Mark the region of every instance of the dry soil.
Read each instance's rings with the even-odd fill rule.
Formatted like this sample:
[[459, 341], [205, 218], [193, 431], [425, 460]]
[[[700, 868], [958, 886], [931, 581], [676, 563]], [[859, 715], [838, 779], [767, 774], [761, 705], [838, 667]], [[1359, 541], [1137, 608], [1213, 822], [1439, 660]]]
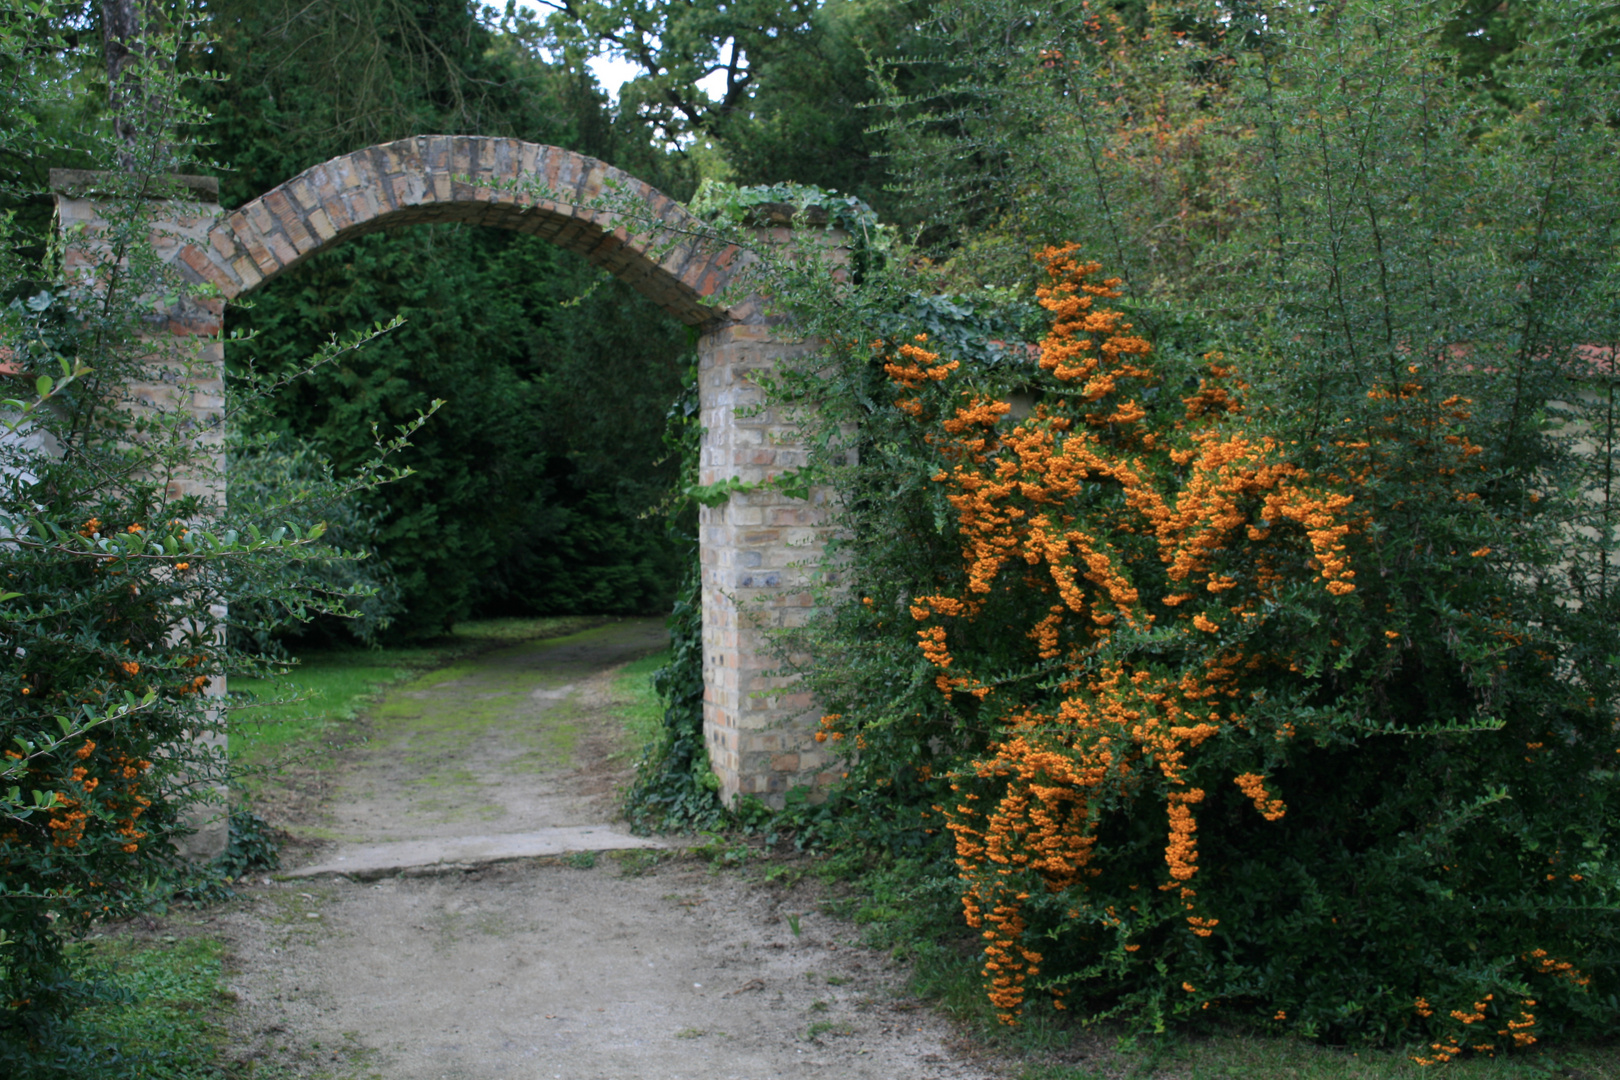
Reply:
[[[858, 945], [856, 928], [820, 912], [810, 886], [787, 890], [681, 850], [580, 851], [559, 857], [398, 868], [387, 873], [262, 880], [222, 923], [231, 945], [230, 985], [240, 1003], [230, 1054], [256, 1074], [436, 1080], [701, 1080], [989, 1078], [1003, 1074], [902, 989], [902, 974], [885, 957]], [[289, 867], [333, 862], [334, 852], [387, 843], [454, 843], [459, 837], [528, 833], [564, 826], [607, 828], [632, 762], [610, 685], [618, 667], [663, 645], [657, 621], [628, 619], [568, 638], [507, 647], [394, 688], [364, 720], [370, 736], [349, 752], [321, 801], [287, 823], [302, 840]]]

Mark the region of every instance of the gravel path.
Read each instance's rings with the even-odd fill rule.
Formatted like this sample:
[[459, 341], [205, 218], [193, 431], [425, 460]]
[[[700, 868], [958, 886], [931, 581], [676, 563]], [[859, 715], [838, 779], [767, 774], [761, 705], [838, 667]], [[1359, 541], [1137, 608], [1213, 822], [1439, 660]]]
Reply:
[[[855, 928], [819, 912], [811, 886], [787, 889], [749, 881], [746, 872], [720, 871], [693, 853], [665, 850], [590, 851], [589, 835], [624, 837], [610, 818], [631, 761], [613, 708], [612, 673], [624, 663], [661, 646], [663, 630], [655, 620], [626, 620], [568, 638], [503, 649], [398, 687], [369, 715], [370, 734], [333, 786], [325, 807], [300, 828], [326, 842], [303, 851], [302, 864], [333, 868], [346, 851], [440, 851], [441, 858], [399, 857], [382, 869], [276, 880], [253, 888], [249, 901], [223, 920], [233, 950], [230, 981], [241, 1006], [231, 1054], [256, 1074], [437, 1080], [552, 1078], [556, 1080], [765, 1080], [818, 1077], [884, 1080], [977, 1080], [1002, 1074], [960, 1046], [948, 1024], [903, 994], [899, 970], [855, 942]], [[468, 837], [556, 836], [571, 829], [573, 853], [534, 858], [468, 856]]]

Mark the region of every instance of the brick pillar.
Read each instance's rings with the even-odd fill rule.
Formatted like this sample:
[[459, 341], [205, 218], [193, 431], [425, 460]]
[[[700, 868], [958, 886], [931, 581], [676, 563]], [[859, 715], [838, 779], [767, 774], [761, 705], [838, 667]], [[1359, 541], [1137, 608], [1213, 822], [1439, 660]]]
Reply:
[[[153, 343], [153, 379], [132, 383], [124, 389], [135, 401], [156, 408], [181, 409], [194, 417], [196, 441], [214, 460], [217, 475], [223, 475], [224, 425], [223, 345], [218, 338], [223, 324], [224, 300], [183, 294], [146, 321], [145, 337]], [[50, 171], [50, 183], [56, 194], [58, 224], [68, 241], [63, 264], [69, 276], [90, 275], [107, 254], [96, 242], [103, 220], [95, 199], [97, 172], [55, 169]], [[208, 233], [221, 216], [216, 178], [179, 175], [171, 178], [187, 191], [190, 201], [174, 201], [154, 216], [152, 244], [160, 258], [173, 264], [187, 244], [208, 244]], [[195, 494], [223, 505], [225, 494], [217, 482], [204, 478], [182, 478], [169, 484], [169, 498]]]
[[[127, 385], [124, 391], [139, 405], [184, 411], [192, 416], [195, 443], [214, 461], [211, 475], [179, 477], [167, 484], [168, 499], [198, 494], [206, 501], [223, 507], [224, 427], [223, 345], [220, 339], [225, 301], [183, 294], [145, 322], [144, 338], [152, 343], [152, 378]], [[98, 174], [90, 171], [52, 169], [49, 178], [56, 195], [58, 225], [68, 242], [63, 265], [69, 276], [84, 275], [93, 279], [95, 268], [107, 258], [107, 250], [96, 242], [104, 223], [96, 201]], [[180, 175], [172, 178], [187, 192], [188, 200], [171, 202], [154, 215], [152, 241], [156, 253], [166, 262], [175, 263], [186, 244], [207, 243], [208, 232], [221, 216], [216, 178]], [[218, 786], [208, 802], [195, 806], [187, 822], [195, 829], [181, 853], [200, 863], [224, 854], [228, 841], [227, 790]], [[223, 753], [227, 742], [221, 733], [201, 737], [205, 746]], [[227, 681], [222, 677], [214, 679], [205, 692], [210, 697], [223, 698]], [[223, 620], [223, 608], [213, 614]]]
[[[829, 491], [817, 489], [808, 500], [791, 499], [773, 491], [733, 494], [725, 505], [700, 508], [705, 699], [704, 728], [710, 759], [728, 806], [739, 795], [753, 795], [778, 808], [792, 787], [823, 788], [830, 780], [831, 758], [814, 739], [819, 715], [810, 696], [785, 679], [766, 674], [779, 665], [771, 652], [771, 631], [804, 624], [812, 612], [811, 582], [830, 534]], [[758, 483], [807, 463], [800, 432], [774, 408], [762, 408], [764, 397], [753, 376], [771, 370], [778, 361], [812, 352], [816, 343], [793, 338], [780, 318], [768, 316], [758, 296], [731, 307], [726, 320], [706, 331], [699, 344], [699, 382], [703, 435], [700, 482], [707, 485], [731, 478]], [[783, 243], [790, 235], [781, 227], [764, 232], [767, 238]]]

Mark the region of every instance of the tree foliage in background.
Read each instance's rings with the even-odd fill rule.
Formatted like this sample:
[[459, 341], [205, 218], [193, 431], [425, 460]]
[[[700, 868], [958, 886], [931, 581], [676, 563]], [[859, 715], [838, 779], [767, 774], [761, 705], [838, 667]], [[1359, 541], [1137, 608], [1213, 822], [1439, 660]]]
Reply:
[[[390, 567], [374, 554], [380, 514], [362, 507], [344, 485], [335, 483], [331, 463], [306, 440], [257, 425], [240, 415], [227, 436], [226, 476], [233, 515], [245, 520], [261, 520], [272, 514], [293, 514], [291, 524], [303, 529], [322, 528], [323, 549], [307, 559], [292, 559], [288, 570], [302, 577], [301, 590], [291, 596], [281, 586], [262, 596], [247, 588], [234, 596], [227, 613], [231, 632], [245, 648], [268, 654], [283, 648], [283, 638], [324, 636], [341, 626], [343, 638], [372, 643], [390, 626], [399, 608], [399, 587]], [[342, 619], [322, 620], [312, 627], [303, 594], [348, 595], [347, 609]], [[344, 558], [330, 558], [332, 551], [344, 552]]]
[[654, 143], [647, 128], [632, 117], [617, 120], [590, 74], [547, 63], [520, 37], [492, 30], [471, 5], [455, 0], [269, 0], [208, 0], [212, 44], [189, 62], [225, 78], [201, 89], [213, 113], [208, 130], [216, 156], [228, 170], [221, 199], [232, 206], [260, 194], [312, 164], [352, 150], [414, 134], [471, 134], [514, 137], [566, 146], [606, 160], [679, 197], [689, 192], [696, 179]]
[[810, 18], [807, 39], [790, 49], [779, 49], [761, 61], [757, 83], [746, 109], [735, 109], [713, 128], [734, 180], [746, 184], [800, 183], [847, 193], [876, 208], [890, 225], [912, 227], [905, 200], [897, 197], [884, 133], [881, 88], [871, 67], [886, 62], [890, 80], [915, 94], [925, 70], [910, 62], [895, 66], [925, 46], [914, 30], [928, 5], [894, 0], [835, 0], [819, 4]]
[[[1033, 292], [1028, 251], [1062, 239], [1123, 278], [1123, 295], [1061, 275], [1043, 297], [1054, 321], [1036, 364], [929, 337], [901, 300], [916, 279], [899, 268], [856, 293], [788, 276], [777, 292], [836, 347], [775, 387], [820, 417], [826, 475], [840, 487], [848, 536], [831, 558], [849, 593], [801, 640], [805, 677], [829, 712], [823, 735], [848, 753], [847, 826], [896, 850], [947, 844], [972, 922], [983, 922], [987, 992], [1011, 1019], [1027, 994], [1151, 1028], [1216, 1016], [1317, 1037], [1417, 1045], [1427, 1061], [1611, 1029], [1617, 1011], [1616, 640], [1613, 359], [1617, 339], [1614, 12], [1583, 2], [1537, 4], [1501, 51], [1460, 64], [1455, 9], [1426, 3], [1158, 7], [1138, 26], [1105, 7], [968, 0], [938, 9], [957, 76], [933, 103], [896, 99], [915, 198], [962, 227], [945, 263], [918, 263], [926, 282]], [[1292, 483], [1321, 501], [1313, 512], [1283, 489]]]
[[701, 134], [711, 134], [716, 123], [749, 105], [762, 62], [803, 47], [811, 33], [811, 22], [818, 5], [812, 0], [749, 0], [736, 4], [710, 2], [631, 4], [600, 0], [558, 0], [544, 20], [509, 6], [508, 20], [514, 31], [558, 53], [580, 70], [586, 60], [607, 53], [639, 66], [643, 72], [620, 89], [623, 111], [651, 124], [664, 140], [675, 144]]
[[[398, 587], [390, 634], [432, 634], [471, 614], [639, 613], [667, 608], [679, 562], [662, 526], [640, 518], [674, 482], [674, 465], [660, 460], [663, 413], [678, 392], [688, 332], [634, 292], [541, 240], [467, 226], [416, 227], [355, 239], [277, 278], [231, 315], [230, 326], [253, 337], [230, 348], [233, 367], [277, 372], [328, 338], [401, 313], [408, 324], [387, 341], [289, 392], [254, 421], [259, 430], [310, 443], [342, 468], [367, 452], [369, 425], [409, 414], [429, 398], [445, 397], [444, 411], [409, 454], [416, 478], [368, 502], [362, 513], [377, 520], [372, 542]], [[603, 158], [681, 196], [693, 186], [681, 163], [654, 149], [645, 125], [615, 120], [591, 79], [541, 61], [516, 38], [492, 31], [458, 0], [377, 0], [260, 4], [217, 0], [209, 6], [217, 40], [193, 62], [229, 79], [207, 85], [214, 153], [232, 168], [222, 190], [227, 205], [247, 200], [320, 161], [378, 142], [429, 131], [507, 136], [568, 147]]]
[[[313, 442], [340, 467], [367, 451], [371, 422], [410, 414], [436, 396], [447, 403], [406, 456], [418, 475], [376, 502], [375, 550], [391, 567], [399, 588], [398, 631], [431, 634], [473, 614], [646, 613], [668, 605], [679, 564], [660, 524], [638, 518], [674, 483], [674, 469], [660, 462], [662, 413], [677, 392], [687, 332], [622, 284], [606, 281], [576, 309], [559, 306], [591, 281], [570, 255], [526, 238], [471, 229], [417, 229], [415, 234], [364, 239], [313, 259], [273, 283], [237, 325], [258, 335], [232, 350], [262, 371], [279, 371], [330, 335], [365, 325], [396, 311], [408, 320], [395, 334], [349, 363], [323, 370], [277, 398], [264, 426]], [[590, 403], [615, 400], [611, 411]]]
[[[105, 72], [77, 63], [94, 22], [84, 9], [61, 15], [61, 5], [53, 4], [39, 10], [16, 6], [7, 12], [12, 48], [0, 57], [0, 79], [4, 79], [0, 107], [0, 209], [17, 216], [13, 242], [27, 243], [29, 259], [43, 260], [54, 207], [46, 192], [49, 168], [89, 167], [94, 141], [87, 133], [106, 109]], [[45, 41], [60, 41], [62, 48], [46, 46]], [[42, 288], [44, 278], [30, 283]]]
[[506, 24], [514, 35], [536, 44], [579, 71], [592, 56], [610, 55], [629, 62], [640, 70], [620, 91], [619, 122], [640, 119], [657, 131], [675, 155], [690, 157], [706, 178], [755, 185], [800, 183], [849, 193], [878, 208], [892, 224], [910, 225], [905, 201], [895, 196], [885, 134], [879, 128], [883, 105], [874, 65], [884, 65], [890, 85], [917, 94], [926, 69], [913, 61], [928, 44], [915, 31], [932, 6], [922, 0], [763, 0], [753, 3], [622, 3], [615, 0], [564, 0], [542, 19], [513, 10]]

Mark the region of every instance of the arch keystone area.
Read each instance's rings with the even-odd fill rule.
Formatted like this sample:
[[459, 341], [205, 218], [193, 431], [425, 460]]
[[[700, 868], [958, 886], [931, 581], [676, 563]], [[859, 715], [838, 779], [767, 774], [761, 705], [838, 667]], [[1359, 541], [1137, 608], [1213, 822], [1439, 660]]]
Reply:
[[[458, 223], [507, 228], [549, 240], [617, 276], [682, 322], [699, 328], [699, 392], [703, 435], [700, 482], [758, 482], [807, 462], [795, 428], [766, 403], [754, 377], [814, 345], [778, 333], [757, 295], [739, 295], [724, 309], [712, 299], [738, 280], [754, 256], [743, 248], [706, 241], [707, 228], [674, 200], [624, 172], [574, 151], [511, 139], [469, 136], [418, 136], [359, 150], [317, 165], [231, 212], [217, 207], [218, 182], [206, 177], [177, 177], [192, 201], [176, 202], [154, 222], [154, 246], [187, 280], [213, 285], [226, 301], [245, 295], [311, 256], [360, 235], [400, 225]], [[803, 623], [810, 611], [808, 555], [831, 537], [825, 495], [799, 501], [766, 490], [732, 495], [727, 505], [700, 509], [706, 742], [725, 802], [745, 793], [778, 805], [793, 786], [823, 787], [831, 778], [831, 761], [814, 738], [813, 703], [793, 686], [766, 675], [773, 665], [769, 631]], [[135, 389], [158, 405], [189, 410], [218, 451], [223, 395], [222, 300], [192, 298], [173, 306], [151, 332], [209, 336], [200, 357], [215, 373], [194, 383], [181, 401], [172, 385]], [[59, 224], [71, 241], [65, 265], [71, 271], [90, 269], [107, 253], [95, 247], [102, 217], [93, 173], [52, 169]], [[786, 239], [780, 221], [756, 230], [762, 245]], [[593, 202], [610, 193], [627, 209], [622, 215]], [[189, 482], [180, 481], [170, 494], [184, 494]], [[189, 485], [215, 500], [223, 494]]]
[[[703, 325], [723, 316], [708, 299], [729, 284], [743, 261], [734, 245], [718, 250], [695, 240], [704, 227], [678, 203], [642, 181], [597, 160], [569, 150], [511, 139], [464, 136], [417, 136], [352, 152], [311, 168], [217, 220], [204, 240], [180, 247], [175, 258], [187, 278], [214, 285], [231, 300], [331, 245], [384, 228], [415, 224], [461, 223], [506, 228], [540, 237], [576, 253], [629, 284], [687, 325]], [[616, 215], [589, 205], [608, 193], [645, 210], [647, 218], [638, 225], [622, 224]], [[568, 201], [549, 201], [516, 186], [535, 183]], [[670, 247], [662, 238], [672, 234], [694, 237]]]

